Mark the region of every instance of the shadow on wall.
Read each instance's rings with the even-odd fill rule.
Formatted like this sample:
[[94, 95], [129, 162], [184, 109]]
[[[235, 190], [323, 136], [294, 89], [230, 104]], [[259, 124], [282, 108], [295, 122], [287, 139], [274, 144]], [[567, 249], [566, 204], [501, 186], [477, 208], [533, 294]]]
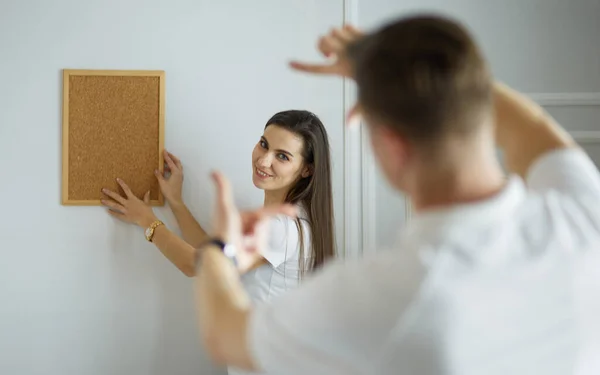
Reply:
[[[106, 343], [111, 343], [109, 358], [119, 362], [111, 364], [114, 373], [133, 374], [178, 375], [197, 374], [226, 375], [226, 370], [211, 364], [201, 343], [195, 315], [192, 283], [193, 279], [187, 277], [168, 261], [157, 248], [145, 240], [141, 229], [115, 220], [110, 247], [110, 274], [106, 276], [111, 283], [110, 295], [118, 300], [119, 310], [111, 312], [110, 332], [107, 333]], [[160, 218], [171, 228], [176, 228], [176, 222], [167, 207], [155, 210]], [[140, 363], [148, 367], [143, 372], [139, 367]]]

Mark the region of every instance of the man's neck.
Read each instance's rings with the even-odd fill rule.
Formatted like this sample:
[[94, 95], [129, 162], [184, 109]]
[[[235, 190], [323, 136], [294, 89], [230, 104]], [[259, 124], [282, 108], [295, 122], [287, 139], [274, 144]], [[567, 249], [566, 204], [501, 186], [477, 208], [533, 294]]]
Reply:
[[454, 205], [476, 202], [490, 198], [499, 193], [504, 187], [506, 183], [506, 177], [496, 159], [486, 160], [485, 158], [479, 159], [473, 155], [474, 162], [466, 163], [459, 167], [446, 169], [439, 171], [424, 169], [422, 174], [418, 176], [414, 185], [408, 193], [414, 210], [418, 212], [447, 207]]

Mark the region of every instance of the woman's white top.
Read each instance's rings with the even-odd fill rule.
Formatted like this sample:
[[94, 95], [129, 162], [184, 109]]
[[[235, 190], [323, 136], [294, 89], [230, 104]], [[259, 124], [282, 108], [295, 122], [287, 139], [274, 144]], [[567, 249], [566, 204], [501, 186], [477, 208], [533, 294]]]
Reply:
[[[298, 286], [300, 266], [300, 235], [296, 219], [282, 214], [271, 219], [268, 246], [261, 255], [269, 262], [241, 276], [242, 282], [253, 303], [260, 302], [267, 302], [289, 290]], [[311, 254], [311, 237], [310, 226], [306, 212], [302, 207], [298, 207], [298, 217], [302, 226], [303, 244], [304, 252], [303, 257], [307, 270]], [[229, 375], [242, 375], [251, 374], [230, 367], [228, 371]], [[281, 375], [279, 374], [267, 374], [271, 375]]]

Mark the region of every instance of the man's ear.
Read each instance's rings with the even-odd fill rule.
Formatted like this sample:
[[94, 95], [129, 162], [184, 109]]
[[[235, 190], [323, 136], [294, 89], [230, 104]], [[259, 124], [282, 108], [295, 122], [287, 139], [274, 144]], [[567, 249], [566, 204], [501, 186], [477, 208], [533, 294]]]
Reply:
[[388, 126], [378, 126], [373, 129], [380, 144], [384, 146], [388, 151], [397, 156], [401, 156], [405, 157], [408, 150], [408, 144], [406, 139]]
[[387, 126], [374, 126], [370, 128], [371, 132], [371, 141], [373, 150], [379, 157], [380, 162], [386, 164], [390, 169], [390, 174], [392, 171], [399, 171], [403, 169], [408, 161], [410, 154], [410, 147], [406, 139]]

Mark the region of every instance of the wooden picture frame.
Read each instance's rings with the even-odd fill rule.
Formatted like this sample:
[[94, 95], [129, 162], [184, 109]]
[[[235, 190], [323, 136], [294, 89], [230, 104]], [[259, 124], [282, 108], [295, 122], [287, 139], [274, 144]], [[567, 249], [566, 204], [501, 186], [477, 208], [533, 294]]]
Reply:
[[101, 193], [102, 187], [124, 194], [115, 180], [121, 177], [137, 196], [141, 199], [147, 190], [151, 193], [151, 206], [164, 206], [164, 199], [154, 172], [157, 168], [162, 174], [164, 167], [165, 73], [161, 70], [95, 70], [63, 69], [62, 146], [62, 180], [61, 205], [82, 206], [99, 206], [106, 196]]

